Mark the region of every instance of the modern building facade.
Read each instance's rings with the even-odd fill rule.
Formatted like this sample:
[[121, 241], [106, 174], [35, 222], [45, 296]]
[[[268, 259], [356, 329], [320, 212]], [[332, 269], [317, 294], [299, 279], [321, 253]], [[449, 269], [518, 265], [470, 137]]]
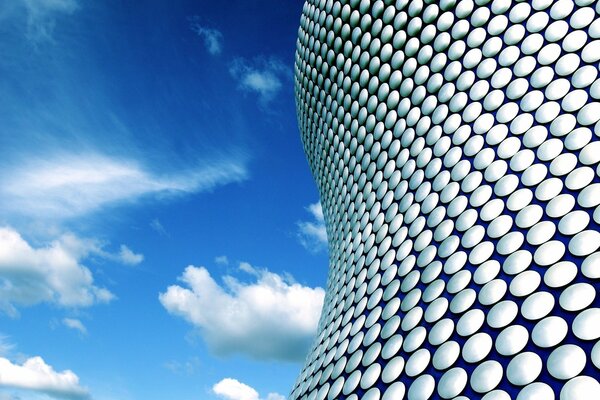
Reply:
[[394, 400], [398, 399], [573, 400], [600, 400], [600, 230], [600, 78], [600, 3], [593, 0], [532, 0], [308, 0], [304, 6], [297, 44], [295, 80], [298, 118], [306, 154], [319, 189], [327, 225], [330, 265], [326, 299], [316, 340], [292, 392], [291, 399]]

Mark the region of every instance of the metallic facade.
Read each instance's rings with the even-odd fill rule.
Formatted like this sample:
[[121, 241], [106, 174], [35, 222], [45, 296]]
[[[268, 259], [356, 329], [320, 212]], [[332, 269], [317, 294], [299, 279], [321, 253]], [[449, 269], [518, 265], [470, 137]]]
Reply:
[[291, 399], [408, 400], [440, 399], [531, 400], [600, 400], [600, 252], [600, 122], [600, 2], [589, 0], [438, 0], [308, 0], [304, 6], [297, 44], [295, 78], [298, 117], [305, 151], [320, 192], [329, 238], [330, 266], [326, 299], [316, 340], [291, 395]]

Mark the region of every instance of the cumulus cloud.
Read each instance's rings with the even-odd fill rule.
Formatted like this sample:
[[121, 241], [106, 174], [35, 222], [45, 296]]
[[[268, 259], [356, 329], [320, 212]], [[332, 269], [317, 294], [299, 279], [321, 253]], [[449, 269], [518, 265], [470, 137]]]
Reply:
[[238, 58], [231, 63], [229, 71], [233, 78], [237, 80], [240, 88], [245, 91], [257, 94], [262, 104], [264, 105], [270, 102], [278, 93], [281, 89], [284, 80], [287, 81], [291, 78], [291, 69], [276, 58], [257, 58], [253, 60]]
[[107, 303], [115, 297], [109, 290], [95, 285], [92, 273], [88, 268], [81, 264], [81, 260], [87, 256], [93, 247], [88, 242], [82, 241], [71, 235], [64, 235], [43, 247], [33, 247], [14, 229], [7, 227], [0, 227], [0, 309], [12, 315], [17, 315], [16, 305], [28, 306], [44, 302], [51, 303], [66, 307], [85, 307], [100, 303]]
[[77, 330], [78, 331], [83, 334], [87, 334], [87, 329], [83, 323], [78, 319], [70, 318], [64, 318], [62, 321], [65, 326], [71, 329]]
[[106, 206], [127, 202], [132, 202], [148, 195], [164, 196], [207, 191], [224, 184], [240, 181], [246, 178], [247, 172], [243, 163], [237, 160], [220, 160], [204, 164], [195, 168], [172, 175], [158, 175], [146, 169], [135, 161], [118, 159], [98, 154], [70, 155], [28, 162], [12, 170], [0, 174], [0, 196], [3, 200], [1, 207], [9, 212], [39, 218], [65, 218], [79, 216], [99, 209]]
[[298, 237], [302, 245], [311, 252], [317, 252], [326, 248], [328, 242], [327, 239], [327, 235], [322, 207], [319, 201], [308, 206], [307, 209], [313, 217], [313, 221], [302, 221], [298, 223]]
[[[227, 400], [260, 400], [258, 392], [250, 386], [231, 378], [225, 378], [213, 386], [212, 391], [221, 398]], [[277, 393], [269, 393], [265, 399], [266, 400], [285, 400], [285, 397]]]
[[160, 302], [171, 314], [181, 317], [199, 328], [200, 333], [211, 350], [219, 355], [227, 355], [235, 353], [244, 354], [257, 359], [264, 359], [294, 361], [302, 361], [316, 331], [324, 297], [324, 289], [304, 286], [292, 281], [291, 277], [284, 277], [266, 270], [256, 269], [244, 264], [243, 269], [251, 273], [254, 282], [244, 283], [231, 276], [223, 277], [223, 286], [219, 285], [211, 276], [205, 267], [188, 266], [180, 277], [181, 285], [173, 285], [159, 295]]
[[53, 367], [48, 365], [40, 356], [28, 358], [23, 364], [14, 363], [5, 357], [0, 357], [0, 386], [4, 386], [43, 393], [54, 398], [73, 399], [85, 399], [89, 398], [89, 394], [88, 390], [80, 385], [78, 376], [73, 372], [69, 370], [65, 370], [61, 372], [55, 371]]
[[223, 34], [219, 30], [202, 25], [198, 16], [193, 16], [195, 17], [190, 18], [190, 27], [203, 41], [206, 49], [209, 53], [213, 55], [217, 55], [222, 52], [223, 38]]

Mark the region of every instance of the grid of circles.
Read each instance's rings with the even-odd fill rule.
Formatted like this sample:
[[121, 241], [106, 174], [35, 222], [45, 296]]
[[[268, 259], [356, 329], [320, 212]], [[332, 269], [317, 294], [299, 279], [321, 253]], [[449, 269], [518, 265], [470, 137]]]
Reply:
[[295, 86], [299, 124], [307, 157], [320, 192], [329, 238], [330, 268], [326, 298], [317, 338], [290, 397], [305, 400], [477, 399], [494, 400], [592, 400], [600, 394], [600, 306], [597, 292], [600, 287], [600, 101], [600, 3], [593, 0], [409, 0], [308, 0], [304, 5], [296, 53]]

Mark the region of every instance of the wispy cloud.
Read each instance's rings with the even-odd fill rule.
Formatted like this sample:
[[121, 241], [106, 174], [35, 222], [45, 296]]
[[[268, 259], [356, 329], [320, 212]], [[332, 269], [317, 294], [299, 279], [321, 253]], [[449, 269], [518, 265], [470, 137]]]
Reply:
[[87, 334], [87, 329], [83, 323], [78, 319], [70, 318], [64, 318], [62, 321], [65, 326], [71, 329], [76, 330], [83, 334]]
[[93, 244], [80, 240], [72, 235], [64, 235], [43, 247], [34, 247], [24, 240], [18, 232], [8, 227], [2, 227], [0, 231], [0, 309], [11, 315], [18, 315], [17, 306], [29, 306], [44, 302], [56, 304], [65, 307], [86, 307], [99, 303], [106, 303], [114, 299], [114, 295], [107, 289], [95, 285], [92, 273], [87, 267], [81, 264], [82, 260], [93, 251]]
[[221, 256], [219, 256], [215, 257], [214, 262], [217, 264], [225, 266], [229, 265], [229, 260], [227, 256], [223, 255]]
[[0, 173], [0, 197], [4, 198], [0, 208], [11, 213], [43, 218], [59, 219], [78, 216], [95, 211], [106, 206], [127, 202], [133, 202], [144, 196], [153, 195], [158, 197], [207, 191], [224, 184], [240, 181], [247, 177], [247, 171], [243, 161], [227, 159], [208, 162], [194, 168], [168, 175], [157, 174], [145, 168], [138, 161], [119, 159], [97, 154], [57, 156], [43, 160], [29, 160], [18, 166]]
[[78, 1], [74, 0], [21, 0], [22, 5], [25, 7], [27, 15], [27, 37], [32, 41], [37, 42], [47, 40], [52, 40], [52, 36], [55, 26], [57, 17], [61, 14], [71, 14], [76, 11], [79, 7]]
[[134, 252], [125, 245], [121, 245], [120, 250], [118, 254], [118, 258], [123, 264], [130, 265], [136, 265], [142, 262], [144, 258], [143, 254], [137, 253]]
[[190, 18], [190, 27], [203, 41], [206, 49], [209, 53], [213, 55], [217, 55], [222, 52], [223, 40], [223, 34], [218, 30], [214, 28], [210, 28], [202, 24], [201, 24], [199, 16], [195, 16]]
[[302, 221], [298, 223], [298, 237], [301, 244], [308, 250], [312, 252], [317, 252], [327, 248], [327, 235], [323, 212], [320, 202], [308, 205], [307, 209], [313, 217], [313, 221]]
[[170, 371], [175, 374], [179, 374], [192, 375], [196, 373], [200, 367], [201, 363], [199, 357], [191, 357], [182, 362], [173, 360], [169, 361], [164, 364], [164, 367]]
[[157, 217], [150, 222], [150, 227], [156, 232], [160, 235], [167, 237], [171, 236], [169, 234]]
[[245, 354], [257, 359], [273, 359], [291, 361], [302, 361], [316, 331], [324, 297], [324, 290], [300, 285], [289, 278], [261, 269], [256, 269], [247, 264], [242, 264], [242, 268], [257, 280], [251, 283], [243, 283], [231, 276], [223, 277], [224, 286], [220, 286], [211, 276], [205, 267], [188, 266], [179, 279], [183, 285], [173, 285], [159, 295], [159, 299], [164, 307], [171, 313], [185, 319], [200, 329], [200, 333], [210, 348], [216, 353], [222, 355], [237, 353]]
[[277, 58], [272, 57], [270, 58], [256, 58], [252, 60], [241, 58], [235, 59], [231, 64], [229, 70], [233, 78], [236, 79], [241, 90], [257, 94], [262, 104], [267, 105], [278, 94], [282, 87], [283, 83], [291, 80], [291, 68], [286, 65]]
[[15, 345], [15, 344], [10, 341], [8, 336], [1, 334], [0, 335], [0, 356], [4, 356], [5, 357], [10, 353], [11, 353], [16, 346]]
[[[224, 400], [260, 400], [258, 392], [252, 387], [232, 378], [225, 378], [214, 385], [211, 391]], [[277, 393], [269, 393], [264, 400], [285, 400], [285, 397]]]
[[53, 367], [45, 362], [42, 357], [37, 356], [29, 358], [22, 364], [14, 363], [5, 357], [0, 357], [0, 386], [10, 387], [20, 389], [43, 393], [53, 398], [66, 399], [86, 399], [90, 397], [88, 390], [80, 385], [78, 376], [70, 370], [65, 370], [61, 372], [55, 371]]

